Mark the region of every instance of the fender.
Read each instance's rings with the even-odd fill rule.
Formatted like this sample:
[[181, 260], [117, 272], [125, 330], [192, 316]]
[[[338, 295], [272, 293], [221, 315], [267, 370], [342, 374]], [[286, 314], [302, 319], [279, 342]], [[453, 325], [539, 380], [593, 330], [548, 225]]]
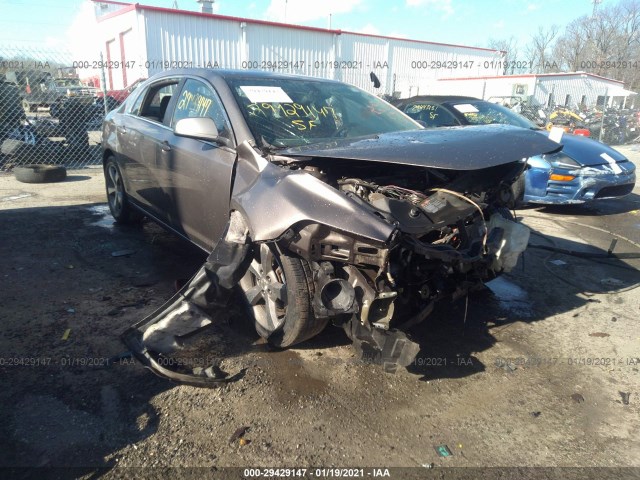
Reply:
[[235, 179], [232, 191], [231, 209], [240, 211], [248, 223], [249, 231], [252, 241], [265, 241], [277, 239], [292, 226], [301, 223], [313, 223], [325, 225], [333, 229], [382, 243], [388, 242], [395, 228], [363, 208], [359, 204], [325, 183], [304, 171], [296, 170], [288, 170], [273, 164], [262, 157], [245, 141], [237, 147], [238, 159]]

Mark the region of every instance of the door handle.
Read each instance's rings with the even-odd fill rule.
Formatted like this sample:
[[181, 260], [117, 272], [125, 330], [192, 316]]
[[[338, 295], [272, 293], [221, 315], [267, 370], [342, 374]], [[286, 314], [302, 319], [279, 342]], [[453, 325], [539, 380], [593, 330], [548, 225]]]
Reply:
[[127, 132], [126, 128], [124, 127], [117, 127], [117, 129], [118, 133], [122, 134], [126, 134]]
[[163, 151], [167, 152], [171, 151], [171, 147], [168, 141], [163, 141], [161, 145], [162, 152]]

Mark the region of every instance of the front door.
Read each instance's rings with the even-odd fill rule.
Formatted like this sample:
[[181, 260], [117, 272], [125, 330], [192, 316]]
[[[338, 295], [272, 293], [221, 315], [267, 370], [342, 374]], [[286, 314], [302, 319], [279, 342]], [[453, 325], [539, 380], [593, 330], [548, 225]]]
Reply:
[[[169, 144], [171, 154], [163, 166], [172, 184], [169, 190], [171, 198], [171, 225], [178, 225], [182, 233], [201, 247], [209, 251], [213, 248], [223, 233], [228, 220], [232, 178], [236, 156], [234, 149], [216, 143], [179, 136], [172, 134]], [[208, 117], [215, 121], [220, 136], [234, 142], [231, 126], [225, 111], [213, 87], [203, 80], [187, 78], [182, 87], [175, 103], [170, 125], [173, 130], [177, 121], [185, 118]]]

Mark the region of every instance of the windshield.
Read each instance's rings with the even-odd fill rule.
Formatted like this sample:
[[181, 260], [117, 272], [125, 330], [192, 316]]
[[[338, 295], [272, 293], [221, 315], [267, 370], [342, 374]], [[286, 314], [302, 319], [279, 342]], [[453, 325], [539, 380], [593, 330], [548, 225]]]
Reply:
[[322, 142], [328, 139], [360, 137], [390, 132], [421, 129], [421, 127], [390, 104], [353, 86], [345, 84], [304, 79], [233, 78], [226, 79], [244, 116], [256, 140], [264, 146], [289, 147]]
[[450, 103], [451, 107], [464, 116], [467, 122], [472, 125], [492, 124], [492, 123], [512, 125], [523, 128], [538, 128], [536, 125], [524, 117], [501, 105], [496, 104], [484, 101], [467, 101], [458, 103]]

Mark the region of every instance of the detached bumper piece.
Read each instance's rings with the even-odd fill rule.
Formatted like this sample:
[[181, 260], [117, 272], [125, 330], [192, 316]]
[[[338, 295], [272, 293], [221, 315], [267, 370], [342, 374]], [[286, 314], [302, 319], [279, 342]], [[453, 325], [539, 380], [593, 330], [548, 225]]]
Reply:
[[212, 388], [221, 384], [240, 380], [244, 375], [245, 369], [233, 375], [226, 374], [216, 365], [212, 365], [207, 368], [199, 368], [191, 373], [172, 370], [164, 365], [172, 363], [167, 355], [181, 349], [181, 339], [210, 325], [214, 320], [207, 312], [212, 307], [225, 305], [231, 293], [231, 289], [246, 270], [251, 257], [247, 254], [250, 247], [246, 245], [231, 243], [222, 240], [201, 268], [183, 288], [159, 309], [138, 323], [133, 325], [121, 335], [121, 339], [131, 351], [134, 357], [158, 376], [180, 383], [195, 386]]
[[399, 367], [407, 367], [412, 363], [419, 352], [421, 346], [409, 338], [406, 333], [399, 330], [382, 330], [375, 328], [368, 328], [355, 319], [344, 324], [344, 329], [353, 342], [353, 346], [360, 356], [363, 362], [382, 365], [386, 373], [395, 373]]

